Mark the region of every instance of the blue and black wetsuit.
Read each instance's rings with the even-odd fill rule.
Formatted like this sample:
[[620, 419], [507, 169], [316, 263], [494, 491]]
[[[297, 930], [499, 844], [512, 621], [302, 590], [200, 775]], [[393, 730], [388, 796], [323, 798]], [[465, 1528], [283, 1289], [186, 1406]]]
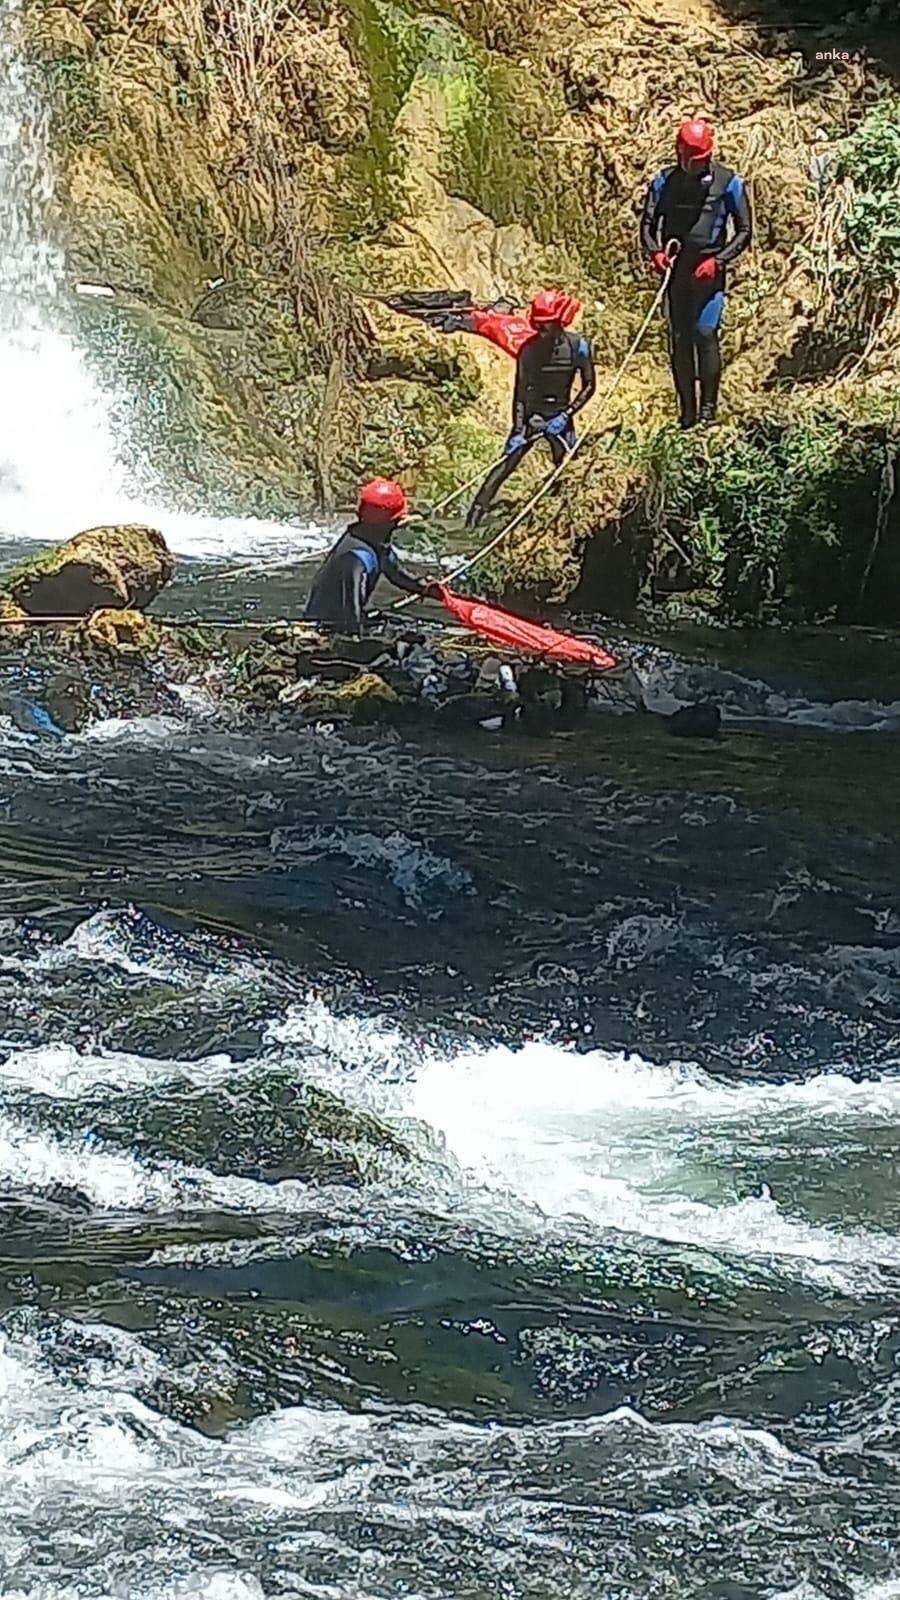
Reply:
[[[540, 437], [546, 437], [555, 466], [575, 444], [574, 418], [595, 392], [596, 382], [592, 354], [588, 339], [554, 324], [538, 332], [523, 345], [517, 356], [511, 432], [502, 459], [490, 471], [478, 491], [467, 516], [467, 526], [476, 527], [491, 505], [499, 489]], [[563, 430], [558, 433], [546, 433], [546, 423], [565, 418]], [[580, 379], [580, 389], [573, 400], [572, 392], [576, 376]]]
[[[715, 416], [721, 368], [718, 332], [724, 305], [726, 267], [750, 245], [752, 232], [751, 209], [743, 180], [729, 168], [713, 161], [699, 171], [685, 171], [678, 165], [665, 168], [651, 181], [645, 201], [641, 227], [641, 246], [647, 257], [676, 240], [681, 248], [668, 286], [667, 301], [672, 370], [681, 408], [681, 423], [687, 427], [697, 421], [697, 381], [699, 377], [701, 419], [712, 420]], [[718, 271], [710, 279], [698, 280], [692, 275], [701, 258], [713, 257]]]
[[381, 543], [374, 528], [357, 522], [350, 525], [331, 550], [314, 578], [305, 613], [306, 619], [330, 625], [344, 632], [357, 634], [361, 632], [367, 607], [379, 578], [383, 575], [396, 587], [409, 593], [424, 594], [427, 586], [402, 570], [389, 536]]

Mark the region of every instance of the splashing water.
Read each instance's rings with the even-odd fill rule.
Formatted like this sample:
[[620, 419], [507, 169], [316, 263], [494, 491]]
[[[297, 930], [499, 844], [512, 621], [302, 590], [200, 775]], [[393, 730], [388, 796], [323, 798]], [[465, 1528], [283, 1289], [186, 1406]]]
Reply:
[[29, 541], [67, 536], [84, 527], [126, 521], [150, 522], [161, 528], [175, 552], [192, 556], [224, 556], [233, 551], [293, 555], [320, 548], [330, 536], [321, 530], [240, 517], [221, 519], [162, 509], [143, 497], [139, 466], [124, 468], [112, 419], [117, 409], [115, 394], [103, 392], [70, 332], [64, 254], [52, 230], [54, 188], [47, 113], [30, 84], [22, 46], [22, 20], [19, 0], [0, 0], [0, 303], [0, 363], [4, 379], [0, 393], [0, 538]]
[[0, 521], [5, 532], [21, 537], [45, 537], [50, 529], [88, 523], [122, 498], [123, 487], [106, 408], [81, 357], [63, 329], [61, 292], [65, 262], [47, 224], [54, 193], [48, 149], [48, 116], [29, 86], [20, 45], [21, 22], [18, 0], [0, 0], [0, 68], [4, 89], [0, 104], [0, 351], [4, 380], [0, 394]]

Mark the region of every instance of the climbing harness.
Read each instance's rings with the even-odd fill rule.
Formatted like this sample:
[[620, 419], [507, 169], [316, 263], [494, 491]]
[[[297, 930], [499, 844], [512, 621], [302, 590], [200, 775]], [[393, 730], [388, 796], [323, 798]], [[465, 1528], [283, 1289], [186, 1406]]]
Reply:
[[[508, 523], [483, 547], [452, 570], [443, 582], [451, 584], [478, 564], [517, 529], [547, 492], [551, 489], [585, 441], [597, 428], [613, 395], [617, 389], [628, 364], [640, 345], [668, 287], [677, 254], [671, 244], [666, 248], [670, 262], [646, 315], [626, 354], [602, 397], [592, 419], [560, 462]], [[416, 600], [418, 596], [410, 596], [394, 605], [393, 610], [402, 609]]]

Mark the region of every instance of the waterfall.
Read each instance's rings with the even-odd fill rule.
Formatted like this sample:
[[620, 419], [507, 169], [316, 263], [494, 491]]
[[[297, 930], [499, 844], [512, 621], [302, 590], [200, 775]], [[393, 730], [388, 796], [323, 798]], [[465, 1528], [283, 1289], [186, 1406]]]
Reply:
[[48, 115], [29, 80], [23, 47], [20, 0], [0, 0], [0, 541], [54, 541], [91, 526], [122, 521], [150, 522], [163, 532], [174, 552], [200, 558], [264, 554], [276, 565], [329, 544], [333, 532], [316, 526], [269, 522], [251, 517], [211, 517], [149, 503], [121, 465], [113, 417], [119, 413], [123, 396], [105, 392], [93, 376], [71, 330], [71, 305], [65, 279], [65, 258], [51, 228], [54, 191]]
[[63, 256], [48, 224], [54, 189], [47, 115], [28, 80], [21, 44], [22, 22], [18, 0], [0, 0], [0, 532], [8, 538], [50, 538], [114, 517], [123, 500], [123, 486], [106, 404], [74, 341], [67, 335]]

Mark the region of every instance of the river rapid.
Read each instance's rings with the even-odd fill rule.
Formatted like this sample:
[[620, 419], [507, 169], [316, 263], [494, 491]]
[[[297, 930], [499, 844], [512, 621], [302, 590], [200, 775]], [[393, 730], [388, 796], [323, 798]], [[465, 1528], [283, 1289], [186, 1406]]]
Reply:
[[[896, 712], [884, 638], [779, 640], [624, 637], [658, 706], [713, 693], [727, 714], [719, 743], [672, 741], [655, 718], [596, 716], [577, 733], [541, 740], [510, 732], [444, 740], [392, 732], [234, 728], [201, 707], [176, 718], [102, 724], [62, 739], [0, 728], [0, 1592], [10, 1600], [256, 1600], [285, 1595], [350, 1600], [701, 1596], [708, 1600], [887, 1600], [900, 1594], [898, 1447], [900, 1443], [900, 1024]], [[276, 609], [303, 576], [205, 556], [186, 563], [169, 608], [214, 612]]]
[[[540, 740], [516, 729], [463, 735], [238, 724], [197, 691], [172, 716], [93, 723], [81, 736], [29, 733], [0, 717], [0, 1597], [12, 1600], [892, 1600], [900, 1598], [900, 937], [898, 832], [900, 673], [895, 639], [866, 633], [781, 635], [610, 630], [596, 625], [634, 663], [656, 712], [712, 697], [724, 710], [719, 742], [672, 740], [659, 718], [594, 714], [574, 732]], [[117, 461], [119, 397], [98, 389], [71, 326], [65, 261], [52, 236], [53, 181], [45, 114], [23, 72], [17, 0], [0, 3], [0, 555], [107, 520], [149, 520], [164, 530], [180, 564], [165, 610], [202, 616], [296, 616], [323, 528], [202, 515]], [[27, 668], [5, 653], [0, 691], [29, 699]]]

